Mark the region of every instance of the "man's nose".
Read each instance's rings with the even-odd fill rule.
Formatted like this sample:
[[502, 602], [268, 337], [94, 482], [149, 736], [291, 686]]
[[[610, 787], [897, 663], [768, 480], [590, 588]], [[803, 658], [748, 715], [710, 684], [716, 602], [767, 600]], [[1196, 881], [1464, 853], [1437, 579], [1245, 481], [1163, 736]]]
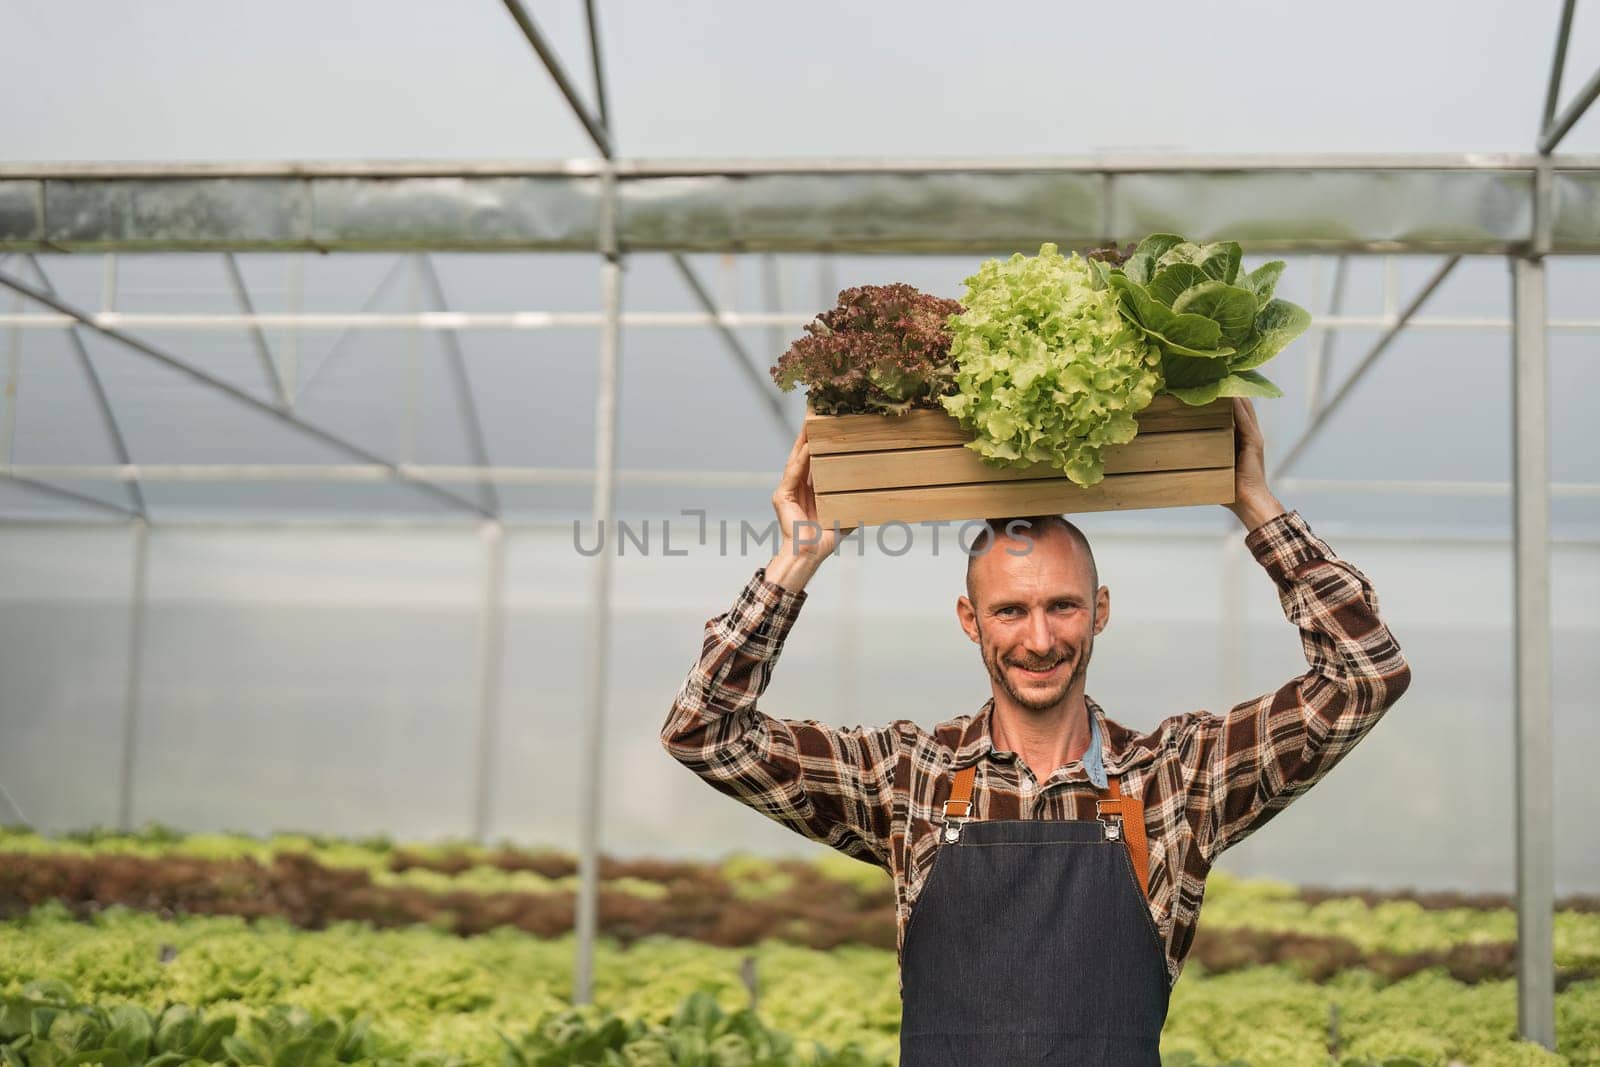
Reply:
[[1041, 657], [1050, 652], [1054, 644], [1053, 634], [1046, 614], [1042, 612], [1031, 613], [1025, 640], [1025, 644], [1029, 652]]

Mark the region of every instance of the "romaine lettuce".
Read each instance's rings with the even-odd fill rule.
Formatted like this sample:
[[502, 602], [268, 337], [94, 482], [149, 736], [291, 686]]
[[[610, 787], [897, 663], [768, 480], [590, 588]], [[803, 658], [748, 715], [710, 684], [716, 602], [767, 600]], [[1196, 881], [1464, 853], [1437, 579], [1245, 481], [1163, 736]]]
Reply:
[[1120, 266], [1098, 260], [1090, 263], [1095, 285], [1115, 294], [1122, 315], [1160, 348], [1164, 390], [1192, 405], [1205, 405], [1220, 396], [1279, 397], [1283, 391], [1256, 370], [1307, 329], [1311, 320], [1304, 308], [1272, 296], [1285, 264], [1276, 260], [1249, 272], [1241, 272], [1241, 246], [1233, 241], [1197, 245], [1175, 234], [1154, 234], [1144, 239]]

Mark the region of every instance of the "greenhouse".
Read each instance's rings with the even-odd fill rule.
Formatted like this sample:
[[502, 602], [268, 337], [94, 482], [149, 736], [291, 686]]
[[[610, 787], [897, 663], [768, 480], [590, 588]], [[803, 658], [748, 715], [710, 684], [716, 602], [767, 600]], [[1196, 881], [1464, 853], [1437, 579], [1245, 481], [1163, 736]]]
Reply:
[[[1243, 271], [1283, 260], [1276, 296], [1308, 311], [1310, 325], [1264, 368], [1281, 394], [1256, 393], [1270, 490], [1370, 580], [1412, 676], [1404, 698], [1334, 772], [1219, 859], [1160, 1041], [1164, 1064], [1600, 1063], [1600, 798], [1593, 642], [1600, 632], [1600, 438], [1585, 372], [1600, 348], [1599, 14], [1564, 4], [1211, 13], [1159, 4], [1137, 60], [1063, 40], [1130, 40], [1142, 30], [1133, 12], [1019, 8], [998, 25], [903, 5], [790, 12], [506, 0], [441, 11], [419, 4], [219, 13], [196, 4], [105, 14], [82, 4], [23, 6], [0, 21], [9, 97], [0, 210], [0, 1056], [28, 1064], [114, 1045], [125, 1062], [306, 1063], [894, 1063], [900, 1043], [894, 874], [712, 791], [663, 750], [663, 727], [717, 617], [778, 545], [762, 535], [808, 400], [775, 384], [775, 363], [848, 288], [898, 283], [958, 301], [987, 260], [1129, 246], [1162, 233], [1243, 246]], [[1239, 522], [1214, 507], [1131, 505], [1076, 514], [1115, 606], [1087, 692], [1136, 732], [1197, 708], [1222, 713], [1303, 673], [1310, 654]], [[866, 527], [820, 568], [760, 708], [837, 727], [912, 719], [924, 729], [980, 707], [991, 687], [950, 609], [967, 589], [956, 529]], [[1193, 41], [1246, 70], [1194, 78]]]

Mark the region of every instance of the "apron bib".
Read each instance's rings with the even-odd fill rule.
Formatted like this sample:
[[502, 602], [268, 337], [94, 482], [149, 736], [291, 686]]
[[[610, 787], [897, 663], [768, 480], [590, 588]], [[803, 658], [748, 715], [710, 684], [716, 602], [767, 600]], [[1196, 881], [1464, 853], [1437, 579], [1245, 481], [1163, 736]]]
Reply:
[[901, 1067], [1160, 1067], [1159, 1041], [1171, 994], [1165, 952], [1146, 903], [1147, 877], [1142, 809], [1136, 799], [1123, 797], [1117, 777], [1109, 778], [1110, 796], [1099, 800], [1097, 820], [978, 820], [968, 817], [975, 764], [960, 771], [946, 807], [939, 848], [909, 921], [902, 953]]

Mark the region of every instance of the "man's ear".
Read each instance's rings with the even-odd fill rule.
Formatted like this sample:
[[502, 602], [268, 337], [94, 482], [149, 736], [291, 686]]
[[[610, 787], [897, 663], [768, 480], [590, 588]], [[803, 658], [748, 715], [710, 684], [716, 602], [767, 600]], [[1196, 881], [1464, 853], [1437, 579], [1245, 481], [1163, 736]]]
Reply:
[[1096, 597], [1095, 627], [1094, 632], [1097, 637], [1103, 630], [1110, 620], [1110, 596], [1109, 587], [1101, 586], [1097, 592]]
[[976, 614], [975, 607], [967, 596], [961, 595], [956, 602], [956, 609], [958, 620], [969, 639], [977, 643], [980, 639], [976, 623]]

